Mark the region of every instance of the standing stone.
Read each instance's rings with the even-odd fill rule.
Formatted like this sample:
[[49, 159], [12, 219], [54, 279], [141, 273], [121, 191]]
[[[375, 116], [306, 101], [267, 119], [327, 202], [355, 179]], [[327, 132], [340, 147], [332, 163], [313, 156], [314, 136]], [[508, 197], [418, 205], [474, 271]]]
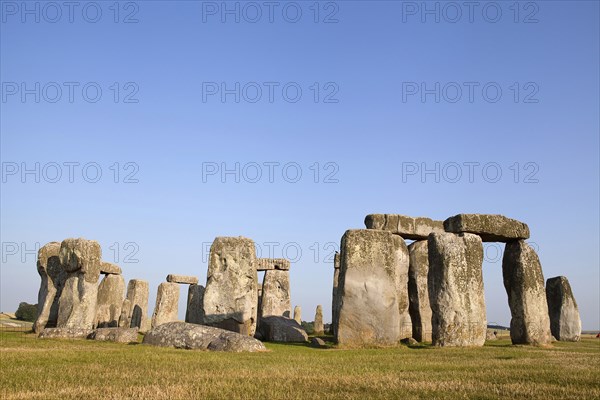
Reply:
[[412, 322], [412, 337], [419, 342], [430, 342], [432, 339], [432, 328], [431, 323], [432, 313], [429, 300], [428, 283], [429, 260], [428, 257], [428, 244], [427, 240], [422, 240], [414, 242], [408, 246], [410, 260], [409, 265], [408, 290], [409, 294], [409, 310]]
[[152, 329], [164, 323], [177, 321], [178, 319], [179, 285], [176, 283], [164, 282], [159, 285], [156, 299], [156, 303], [152, 319]]
[[428, 257], [429, 263], [428, 282], [429, 298], [432, 311], [432, 341], [434, 345], [443, 346], [482, 346], [485, 342], [487, 327], [483, 280], [482, 275], [483, 249], [481, 237], [473, 234], [433, 233], [428, 238]]
[[290, 319], [291, 315], [291, 307], [289, 271], [283, 270], [267, 270], [264, 274], [264, 278], [262, 288], [262, 296], [260, 312], [261, 317], [274, 316], [284, 316]]
[[550, 323], [546, 298], [542, 268], [538, 257], [534, 250], [523, 240], [519, 240], [506, 243], [502, 265], [504, 285], [508, 296], [509, 305], [511, 312], [510, 335], [513, 344], [527, 344], [542, 345], [551, 343]]
[[301, 313], [301, 307], [299, 306], [295, 306], [294, 311], [294, 320], [300, 325], [302, 324]]
[[317, 335], [323, 335], [324, 333], [323, 314], [321, 305], [317, 305], [314, 322], [314, 334]]
[[334, 274], [333, 279], [332, 302], [332, 316], [331, 333], [335, 336], [337, 331], [336, 324], [339, 306], [338, 292], [338, 288], [340, 265], [340, 254], [336, 251], [334, 258]]
[[197, 324], [201, 325], [204, 323], [204, 319], [203, 300], [205, 288], [201, 285], [193, 284], [189, 285], [188, 294], [186, 315], [185, 322]]
[[400, 293], [402, 289], [400, 282], [401, 270], [405, 264], [408, 269], [407, 248], [402, 238], [387, 231], [373, 230], [347, 230], [341, 240], [341, 265], [338, 286], [339, 309], [336, 333], [337, 342], [342, 346], [397, 345], [400, 340]]
[[59, 254], [60, 262], [67, 276], [59, 301], [59, 307], [57, 327], [62, 328], [73, 328], [92, 329], [95, 321], [98, 286], [101, 262], [101, 249], [98, 242], [80, 238], [78, 239], [65, 239], [61, 244]]
[[204, 298], [205, 324], [251, 336], [255, 335], [257, 320], [258, 290], [255, 245], [251, 239], [240, 237], [217, 237], [211, 245], [206, 287]]
[[558, 341], [579, 341], [581, 334], [581, 321], [577, 304], [570, 285], [568, 279], [562, 275], [557, 277], [551, 278], [546, 281], [546, 295], [549, 313], [551, 333]]
[[140, 332], [146, 332], [149, 328], [148, 309], [149, 285], [147, 281], [136, 279], [131, 279], [128, 284], [126, 299], [123, 304], [123, 310], [122, 315], [127, 316], [119, 322], [119, 327], [134, 328], [138, 327]]
[[66, 274], [62, 268], [59, 257], [60, 246], [60, 242], [49, 242], [38, 250], [37, 270], [41, 278], [41, 282], [38, 297], [38, 316], [33, 326], [34, 332], [38, 333], [46, 327], [55, 327], [57, 323], [59, 299], [66, 279]]
[[400, 248], [401, 256], [399, 261], [398, 276], [398, 294], [399, 320], [399, 329], [400, 339], [412, 338], [412, 326], [413, 326], [409, 310], [408, 276], [409, 266], [409, 258], [410, 260], [408, 249], [405, 243]]
[[101, 328], [118, 327], [121, 310], [123, 304], [125, 292], [125, 282], [122, 275], [109, 274], [104, 277], [98, 288], [96, 317], [95, 326]]

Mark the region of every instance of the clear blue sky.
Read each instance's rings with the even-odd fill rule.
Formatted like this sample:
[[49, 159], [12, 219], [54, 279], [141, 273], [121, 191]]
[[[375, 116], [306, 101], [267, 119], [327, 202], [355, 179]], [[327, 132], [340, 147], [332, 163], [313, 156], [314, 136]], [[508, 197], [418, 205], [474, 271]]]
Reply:
[[[442, 219], [461, 212], [500, 213], [528, 223], [547, 278], [565, 274], [570, 280], [580, 308], [584, 329], [600, 329], [599, 216], [599, 2], [591, 1], [480, 2], [471, 10], [459, 2], [423, 2], [361, 1], [274, 3], [272, 13], [264, 3], [238, 3], [239, 15], [223, 13], [222, 2], [178, 1], [121, 2], [117, 16], [113, 2], [80, 2], [71, 10], [61, 1], [54, 9], [45, 3], [1, 1], [1, 152], [3, 172], [1, 215], [2, 255], [0, 309], [13, 312], [20, 301], [36, 302], [39, 283], [34, 256], [25, 252], [39, 243], [81, 236], [101, 242], [105, 260], [119, 262], [126, 278], [149, 279], [151, 286], [150, 313], [154, 306], [156, 288], [168, 273], [191, 274], [205, 281], [207, 266], [204, 247], [217, 236], [250, 236], [267, 253], [269, 242], [278, 242], [272, 255], [292, 257], [292, 302], [302, 306], [304, 319], [311, 320], [317, 303], [322, 305], [329, 321], [333, 268], [328, 256], [347, 228], [362, 228], [365, 214], [389, 212]], [[488, 321], [509, 324], [510, 314], [501, 277], [501, 247], [489, 246], [484, 269]], [[239, 184], [234, 172], [221, 179], [221, 167], [234, 170], [239, 162]], [[24, 167], [33, 171], [39, 162], [39, 184], [34, 173], [20, 175]], [[435, 170], [439, 164], [439, 183], [434, 172], [421, 176], [422, 169]], [[183, 317], [186, 293], [182, 290], [180, 313]], [[236, 2], [227, 2], [228, 10], [235, 10]], [[303, 176], [294, 183], [298, 166]], [[97, 87], [103, 92], [95, 103]]]

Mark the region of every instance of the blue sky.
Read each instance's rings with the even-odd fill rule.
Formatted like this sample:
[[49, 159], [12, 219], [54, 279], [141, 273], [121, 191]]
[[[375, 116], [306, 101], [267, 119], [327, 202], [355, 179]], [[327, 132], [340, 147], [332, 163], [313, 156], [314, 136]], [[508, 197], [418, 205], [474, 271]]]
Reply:
[[[409, 2], [397, 1], [275, 2], [270, 23], [268, 5], [254, 2], [148, 1], [119, 3], [118, 16], [113, 2], [76, 2], [71, 15], [65, 2], [1, 2], [0, 36], [2, 193], [1, 216], [2, 253], [0, 309], [13, 312], [20, 301], [36, 302], [39, 283], [34, 257], [26, 252], [39, 243], [81, 236], [101, 242], [105, 259], [122, 265], [125, 277], [150, 280], [152, 311], [157, 285], [170, 273], [190, 274], [206, 280], [206, 248], [217, 235], [252, 237], [267, 256], [292, 258], [292, 302], [302, 306], [304, 319], [310, 320], [318, 303], [329, 321], [333, 269], [329, 256], [347, 228], [362, 228], [365, 214], [386, 212], [443, 219], [461, 212], [499, 213], [527, 222], [546, 277], [568, 276], [580, 307], [584, 329], [600, 329], [599, 190], [599, 3], [592, 1], [477, 2], [471, 12], [460, 2]], [[487, 245], [488, 256], [484, 266], [488, 321], [506, 324], [511, 320], [501, 276], [501, 246]], [[185, 293], [182, 289], [180, 313], [183, 317]]]

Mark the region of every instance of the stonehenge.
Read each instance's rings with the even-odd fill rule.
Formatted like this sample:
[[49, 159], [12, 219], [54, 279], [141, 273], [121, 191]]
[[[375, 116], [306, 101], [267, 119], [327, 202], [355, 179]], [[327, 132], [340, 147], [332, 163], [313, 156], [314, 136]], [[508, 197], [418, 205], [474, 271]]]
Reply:
[[[526, 241], [531, 236], [527, 224], [501, 215], [481, 214], [458, 214], [443, 221], [397, 214], [368, 214], [364, 220], [366, 229], [349, 229], [342, 235], [339, 253], [334, 254], [331, 308], [331, 332], [340, 347], [394, 346], [399, 344], [420, 342], [442, 347], [483, 346], [486, 340], [495, 339], [488, 329], [483, 279], [483, 242], [505, 242], [502, 264], [503, 282], [511, 314], [510, 335], [513, 345], [549, 345], [553, 336], [560, 341], [578, 341], [581, 334], [581, 322], [577, 305], [567, 278], [559, 276], [545, 281], [539, 257]], [[250, 238], [240, 237], [215, 237], [210, 250], [205, 287], [193, 276], [171, 274], [158, 286], [155, 307], [150, 320], [148, 316], [149, 283], [143, 280], [130, 279], [125, 295], [125, 282], [120, 266], [102, 260], [102, 252], [98, 242], [81, 238], [49, 243], [39, 249], [36, 267], [41, 280], [38, 296], [38, 316], [32, 328], [41, 337], [84, 337], [99, 340], [131, 341], [137, 333], [154, 332], [152, 342], [168, 340], [176, 347], [186, 338], [170, 338], [171, 333], [205, 335], [194, 339], [194, 347], [210, 346], [207, 337], [225, 330], [241, 336], [280, 342], [308, 342], [308, 337], [302, 326], [300, 306], [291, 307], [290, 261], [283, 258], [257, 258], [255, 244]], [[178, 322], [179, 284], [188, 285], [185, 322]], [[319, 304], [314, 317], [314, 335], [324, 335], [323, 309]], [[258, 282], [258, 272], [264, 273], [262, 284]]]
[[240, 237], [217, 237], [211, 246], [210, 251], [207, 278], [203, 302], [205, 324], [212, 326], [229, 330], [251, 336], [255, 334], [257, 322], [258, 291], [257, 264], [255, 244], [251, 239]]
[[549, 313], [551, 334], [559, 341], [579, 341], [581, 334], [581, 320], [579, 314], [578, 307], [570, 285], [568, 279], [562, 275], [546, 280], [546, 297]]

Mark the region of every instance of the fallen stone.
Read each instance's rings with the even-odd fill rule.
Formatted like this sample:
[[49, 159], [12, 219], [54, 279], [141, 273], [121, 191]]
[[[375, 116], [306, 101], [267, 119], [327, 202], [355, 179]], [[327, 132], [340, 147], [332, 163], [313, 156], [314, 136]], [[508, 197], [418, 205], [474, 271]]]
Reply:
[[52, 338], [75, 339], [85, 339], [91, 334], [92, 330], [90, 329], [80, 328], [69, 327], [65, 328], [46, 328], [41, 331], [38, 337], [44, 339]]
[[420, 342], [430, 342], [432, 339], [432, 327], [431, 323], [432, 313], [429, 300], [428, 283], [429, 262], [428, 255], [428, 244], [427, 240], [413, 242], [408, 248], [410, 261], [409, 264], [408, 287], [409, 301], [409, 310], [412, 322], [412, 337]]
[[324, 340], [321, 339], [316, 337], [313, 337], [310, 342], [310, 346], [314, 348], [327, 348], [327, 346]]
[[299, 306], [295, 306], [294, 311], [294, 319], [297, 323], [301, 325], [302, 321], [301, 318], [301, 307]]
[[121, 343], [138, 343], [138, 328], [118, 328], [112, 327], [110, 328], [99, 328], [93, 331], [88, 337], [88, 339], [102, 341], [107, 341]]
[[542, 268], [538, 257], [534, 250], [523, 240], [509, 242], [506, 244], [502, 263], [503, 279], [508, 298], [511, 314], [510, 333], [512, 344], [523, 344], [544, 345], [550, 343], [550, 324]]
[[551, 334], [560, 341], [579, 341], [581, 334], [581, 320], [577, 304], [570, 285], [568, 279], [562, 275], [557, 277], [551, 278], [546, 281], [546, 296], [549, 313]]
[[308, 336], [304, 329], [293, 319], [281, 316], [269, 316], [261, 318], [259, 325], [258, 333], [262, 340], [274, 342], [304, 342], [308, 341]]
[[444, 232], [443, 221], [436, 221], [429, 218], [421, 217], [413, 217], [395, 214], [371, 214], [366, 216], [365, 223], [367, 229], [372, 229], [389, 231], [406, 239], [417, 240], [426, 240], [431, 232]]
[[187, 308], [186, 313], [185, 322], [197, 324], [204, 324], [204, 319], [203, 300], [205, 288], [201, 285], [191, 284], [188, 289]]
[[280, 258], [257, 258], [257, 271], [279, 270], [283, 270], [288, 271], [290, 268], [290, 261], [286, 259]]
[[324, 333], [323, 314], [321, 305], [317, 305], [314, 321], [313, 325], [314, 329], [314, 334], [319, 335], [323, 335]]
[[177, 283], [164, 282], [159, 285], [156, 299], [156, 303], [152, 319], [152, 328], [154, 328], [165, 323], [170, 322], [177, 321], [178, 317], [178, 306], [180, 290]]
[[261, 317], [273, 316], [283, 316], [289, 318], [291, 317], [291, 301], [289, 271], [281, 270], [267, 270], [264, 274], [264, 278], [262, 288], [261, 304], [260, 313]]
[[38, 250], [37, 270], [41, 278], [40, 288], [38, 294], [38, 316], [33, 325], [34, 332], [38, 333], [43, 329], [47, 327], [55, 327], [57, 323], [59, 300], [66, 278], [66, 274], [62, 268], [59, 257], [60, 246], [60, 242], [49, 242]]
[[184, 322], [169, 322], [161, 325], [154, 328], [145, 335], [143, 342], [145, 344], [163, 347], [171, 347], [183, 349], [193, 349], [215, 351], [246, 352], [267, 351], [261, 342], [251, 337], [226, 330], [213, 327], [186, 323]]
[[94, 326], [99, 328], [118, 327], [120, 317], [125, 295], [125, 282], [122, 275], [116, 275], [111, 274], [105, 275], [98, 288], [97, 301], [96, 318]]
[[124, 312], [121, 314], [126, 316], [119, 321], [119, 327], [138, 328], [141, 333], [147, 332], [150, 328], [150, 321], [148, 317], [148, 309], [149, 285], [147, 281], [136, 279], [131, 279], [128, 284], [126, 299], [123, 305]]
[[73, 328], [92, 329], [94, 325], [96, 314], [97, 295], [101, 261], [101, 249], [98, 242], [81, 238], [77, 239], [65, 239], [61, 244], [59, 254], [60, 262], [66, 273], [66, 280], [59, 301], [57, 328]]
[[415, 339], [411, 337], [407, 338], [405, 338], [401, 340], [402, 343], [408, 345], [418, 345], [419, 342]]
[[255, 245], [251, 239], [240, 237], [217, 237], [211, 245], [206, 287], [204, 297], [205, 324], [229, 330], [251, 336], [255, 335], [257, 320], [258, 290]]
[[103, 261], [101, 262], [100, 273], [103, 274], [109, 274], [120, 275], [122, 274], [122, 270], [118, 265], [108, 262]]
[[429, 298], [432, 311], [432, 343], [437, 346], [483, 346], [486, 335], [487, 327], [483, 280], [482, 274], [483, 248], [481, 238], [475, 234], [433, 233], [428, 240], [428, 251], [429, 265], [428, 282]]
[[486, 333], [486, 341], [492, 341], [497, 340], [497, 336], [495, 332], [491, 330], [488, 329]]
[[377, 345], [397, 345], [400, 340], [400, 300], [401, 292], [406, 290], [407, 282], [400, 283], [401, 275], [407, 276], [408, 264], [408, 252], [405, 242], [401, 237], [386, 231], [374, 230], [347, 230], [341, 240], [341, 264], [338, 287], [338, 295], [341, 300], [338, 316], [336, 338], [339, 346], [354, 347]]
[[481, 237], [483, 242], [507, 242], [520, 239], [525, 239], [529, 238], [530, 234], [527, 224], [501, 215], [483, 214], [459, 214], [449, 218], [444, 221], [444, 228], [447, 232], [458, 233], [466, 232], [476, 234]]
[[198, 278], [193, 276], [188, 276], [172, 274], [168, 274], [170, 275], [167, 275], [166, 281], [170, 283], [187, 284], [193, 285], [198, 284]]

